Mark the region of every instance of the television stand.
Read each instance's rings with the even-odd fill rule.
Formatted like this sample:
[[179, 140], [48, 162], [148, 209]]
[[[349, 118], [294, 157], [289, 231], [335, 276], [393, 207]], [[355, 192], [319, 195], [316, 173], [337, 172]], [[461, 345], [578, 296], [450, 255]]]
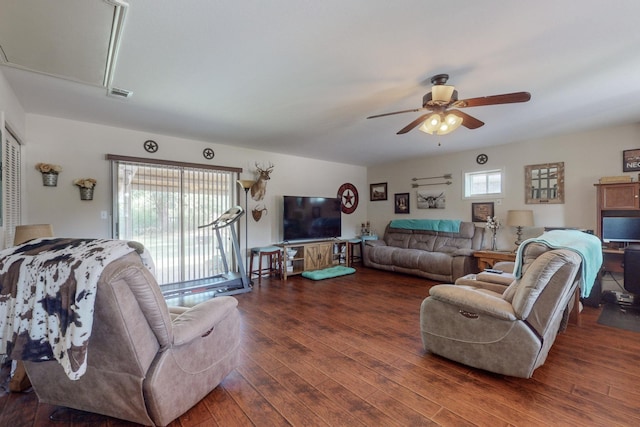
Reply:
[[298, 242], [282, 243], [274, 245], [283, 248], [283, 264], [281, 267], [281, 277], [286, 281], [288, 276], [301, 274], [305, 271], [317, 270], [340, 264], [348, 266], [350, 258], [348, 241], [341, 239], [330, 239], [325, 240]]

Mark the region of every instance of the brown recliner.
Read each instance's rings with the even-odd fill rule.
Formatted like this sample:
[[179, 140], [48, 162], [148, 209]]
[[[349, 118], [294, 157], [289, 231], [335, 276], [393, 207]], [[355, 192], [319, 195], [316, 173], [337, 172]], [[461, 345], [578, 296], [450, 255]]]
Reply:
[[87, 349], [87, 372], [77, 381], [71, 381], [57, 361], [39, 362], [25, 362], [26, 369], [40, 401], [47, 403], [106, 415], [142, 424], [164, 426], [191, 408], [212, 390], [236, 367], [240, 340], [240, 317], [235, 298], [228, 296], [217, 297], [190, 308], [168, 308], [154, 277], [142, 263], [138, 254], [132, 252], [105, 266], [98, 283], [93, 328]]
[[423, 301], [420, 314], [422, 339], [425, 350], [464, 364], [496, 373], [517, 377], [530, 378], [536, 368], [543, 364], [559, 330], [565, 326], [569, 311], [574, 308], [576, 292], [579, 285], [581, 258], [577, 253], [565, 249], [551, 250], [543, 245], [531, 244], [525, 251], [523, 274], [501, 293], [478, 287], [459, 285], [436, 285], [430, 289], [430, 296]]

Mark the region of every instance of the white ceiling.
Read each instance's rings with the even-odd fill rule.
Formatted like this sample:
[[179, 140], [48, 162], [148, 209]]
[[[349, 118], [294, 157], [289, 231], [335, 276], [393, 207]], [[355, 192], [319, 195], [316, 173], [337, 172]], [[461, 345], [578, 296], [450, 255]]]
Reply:
[[[112, 85], [134, 91], [127, 101], [106, 96], [106, 89], [4, 66], [2, 70], [27, 113], [42, 114], [218, 143], [366, 166], [418, 156], [474, 149], [609, 125], [640, 122], [640, 2], [636, 0], [440, 1], [414, 0], [226, 0], [204, 1], [130, 0]], [[462, 128], [447, 136], [433, 136], [414, 130], [402, 136], [395, 133], [421, 113], [410, 113], [368, 120], [367, 115], [421, 107], [423, 95], [430, 91], [429, 77], [443, 72], [450, 75], [449, 84], [455, 85], [460, 99], [528, 90], [533, 97], [528, 103], [468, 108], [463, 111], [487, 123], [476, 131]], [[82, 9], [68, 8], [65, 13], [78, 23], [78, 37], [86, 37]], [[6, 0], [1, 0], [0, 14], [7, 13]], [[64, 39], [50, 49], [66, 49]]]

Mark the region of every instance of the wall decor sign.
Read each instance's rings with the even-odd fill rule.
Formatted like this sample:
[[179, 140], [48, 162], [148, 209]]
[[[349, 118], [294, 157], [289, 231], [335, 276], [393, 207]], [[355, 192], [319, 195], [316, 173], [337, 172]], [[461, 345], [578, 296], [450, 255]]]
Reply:
[[370, 184], [370, 201], [376, 201], [387, 200], [387, 182], [383, 183]]
[[143, 144], [144, 149], [149, 153], [154, 153], [158, 151], [159, 147], [158, 143], [153, 140], [146, 140]]
[[494, 217], [494, 202], [481, 202], [479, 203], [472, 203], [472, 222], [486, 222], [488, 217]]
[[205, 148], [203, 151], [203, 157], [206, 159], [210, 160], [214, 158], [215, 157], [215, 153], [213, 149], [209, 148]]
[[395, 193], [394, 196], [394, 212], [397, 214], [410, 214], [409, 197], [409, 193]]
[[421, 190], [417, 192], [417, 209], [444, 209], [446, 206], [446, 197], [444, 191], [435, 191]]
[[349, 183], [344, 183], [339, 187], [337, 195], [341, 200], [341, 211], [346, 214], [350, 214], [354, 212], [358, 205], [359, 199], [358, 192], [356, 188], [353, 184]]
[[623, 172], [629, 172], [640, 171], [640, 149], [634, 149], [630, 150], [623, 150]]

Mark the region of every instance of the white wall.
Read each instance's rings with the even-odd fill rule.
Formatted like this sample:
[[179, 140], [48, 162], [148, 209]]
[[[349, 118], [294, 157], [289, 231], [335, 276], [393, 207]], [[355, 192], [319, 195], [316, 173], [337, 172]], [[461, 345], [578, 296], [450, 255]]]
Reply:
[[0, 111], [4, 111], [4, 119], [11, 130], [21, 139], [25, 134], [25, 113], [13, 90], [9, 85], [0, 67]]
[[[622, 151], [640, 147], [640, 125], [628, 125], [506, 145], [434, 157], [427, 157], [368, 168], [368, 183], [388, 182], [388, 201], [369, 202], [368, 214], [374, 229], [380, 234], [392, 218], [439, 218], [471, 220], [471, 203], [479, 201], [495, 201], [495, 215], [504, 222], [508, 209], [533, 209], [536, 228], [525, 230], [525, 238], [537, 236], [544, 226], [566, 226], [596, 229], [596, 191], [593, 185], [603, 176], [630, 175], [637, 179], [638, 173], [622, 173]], [[565, 203], [550, 205], [526, 205], [524, 191], [524, 166], [550, 162], [565, 162]], [[462, 185], [464, 172], [503, 167], [506, 172], [506, 197], [501, 200], [464, 200]], [[448, 185], [419, 188], [446, 191], [446, 209], [416, 209], [416, 189], [411, 187], [411, 178], [442, 175], [448, 173], [453, 175], [453, 185]], [[393, 193], [410, 192], [411, 215], [394, 215]], [[505, 250], [515, 249], [515, 230], [504, 228], [498, 231], [498, 248]], [[481, 153], [487, 154], [490, 160], [484, 165], [476, 165], [476, 156]]]
[[[270, 161], [275, 167], [268, 182], [265, 200], [256, 203], [249, 198], [249, 211], [259, 204], [266, 205], [268, 212], [258, 223], [249, 215], [249, 247], [273, 244], [281, 239], [281, 207], [282, 195], [291, 195], [336, 197], [338, 188], [345, 182], [352, 182], [361, 193], [366, 195], [366, 169], [362, 167], [321, 161], [173, 137], [39, 115], [27, 114], [26, 189], [25, 197], [26, 223], [52, 223], [55, 235], [73, 237], [111, 237], [110, 221], [100, 218], [101, 211], [111, 211], [109, 163], [104, 156], [110, 154], [236, 167], [243, 168], [242, 179], [254, 179], [255, 161], [266, 166]], [[364, 198], [354, 214], [342, 216], [344, 237], [353, 237], [366, 217], [367, 203]], [[57, 187], [43, 187], [40, 173], [33, 166], [39, 162], [59, 164], [63, 167]], [[93, 201], [80, 201], [78, 187], [73, 185], [73, 179], [93, 177], [98, 180]], [[152, 155], [143, 150], [143, 143], [150, 138], [159, 144], [159, 150]], [[208, 161], [201, 154], [208, 147], [215, 151], [215, 159]], [[244, 195], [242, 191], [239, 202], [244, 206]]]

